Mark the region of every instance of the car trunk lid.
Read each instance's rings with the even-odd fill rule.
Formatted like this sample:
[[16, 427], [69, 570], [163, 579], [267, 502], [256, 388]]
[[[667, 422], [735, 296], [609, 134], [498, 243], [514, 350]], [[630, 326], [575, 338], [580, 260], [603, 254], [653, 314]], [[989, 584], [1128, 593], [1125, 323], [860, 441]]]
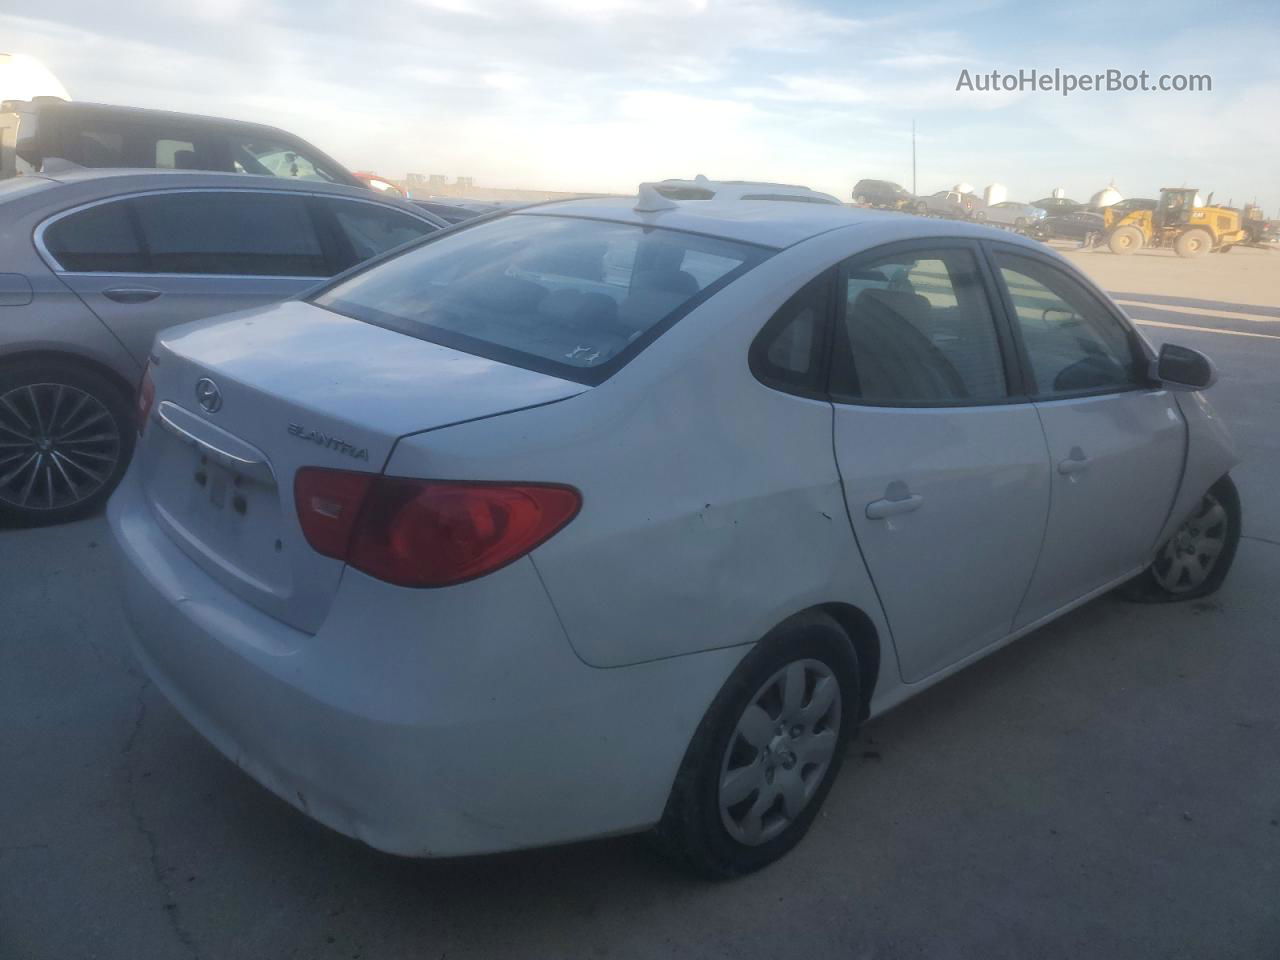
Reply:
[[298, 468], [317, 467], [379, 473], [399, 437], [563, 399], [584, 391], [583, 385], [460, 352], [295, 301], [224, 318], [171, 328], [159, 335], [151, 356], [156, 400], [138, 456], [146, 494], [161, 525], [190, 557], [230, 590], [274, 617], [311, 633], [322, 623], [344, 566], [313, 551], [302, 534], [293, 500], [293, 481]]

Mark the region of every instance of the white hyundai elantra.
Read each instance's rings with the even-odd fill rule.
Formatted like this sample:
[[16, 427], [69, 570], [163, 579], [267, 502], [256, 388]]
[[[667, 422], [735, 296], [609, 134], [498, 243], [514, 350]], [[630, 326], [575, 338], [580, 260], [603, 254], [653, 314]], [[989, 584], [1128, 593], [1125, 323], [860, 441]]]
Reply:
[[1241, 532], [1230, 439], [1200, 391], [1214, 376], [1203, 355], [1171, 346], [1156, 357], [1116, 305], [1064, 260], [1031, 241], [980, 227], [792, 201], [669, 201], [647, 186], [637, 199], [586, 200], [525, 209], [443, 233], [350, 272], [307, 298], [172, 329], [158, 337], [141, 393], [138, 453], [110, 508], [138, 656], [157, 685], [204, 736], [263, 785], [317, 820], [380, 849], [418, 857], [475, 854], [651, 829], [668, 851], [705, 874], [728, 877], [762, 867], [793, 846], [816, 818], [856, 724], [1114, 586], [1148, 601], [1202, 597], [1223, 583]]

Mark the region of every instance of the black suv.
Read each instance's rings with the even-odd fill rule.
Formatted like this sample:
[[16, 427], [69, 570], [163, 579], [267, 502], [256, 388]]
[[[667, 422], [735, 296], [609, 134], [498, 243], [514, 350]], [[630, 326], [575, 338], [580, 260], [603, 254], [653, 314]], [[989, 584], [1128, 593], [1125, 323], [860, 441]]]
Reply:
[[268, 125], [147, 109], [68, 101], [50, 97], [39, 97], [29, 101], [0, 102], [0, 179], [39, 171], [46, 159], [59, 158], [84, 167], [108, 168], [177, 169], [249, 173], [366, 187], [339, 163], [297, 136]]
[[852, 196], [856, 203], [880, 208], [899, 209], [909, 206], [914, 199], [911, 193], [898, 184], [888, 181], [869, 179], [864, 179], [857, 182], [853, 189]]

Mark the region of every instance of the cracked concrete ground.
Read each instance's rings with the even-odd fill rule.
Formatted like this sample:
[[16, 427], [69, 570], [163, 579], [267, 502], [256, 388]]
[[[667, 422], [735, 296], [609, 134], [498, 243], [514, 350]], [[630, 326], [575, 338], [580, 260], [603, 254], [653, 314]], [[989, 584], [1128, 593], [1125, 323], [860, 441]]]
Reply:
[[[635, 840], [621, 839], [525, 854], [450, 862], [414, 862], [383, 856], [317, 826], [261, 789], [204, 743], [145, 680], [128, 655], [112, 577], [113, 558], [102, 518], [58, 529], [0, 532], [0, 956], [4, 960], [216, 960], [579, 957], [605, 958], [846, 956], [858, 958], [1280, 958], [1280, 523], [1280, 340], [1147, 326], [1152, 339], [1173, 339], [1213, 353], [1223, 373], [1213, 401], [1236, 432], [1245, 461], [1236, 474], [1245, 505], [1247, 535], [1227, 587], [1208, 602], [1154, 608], [1101, 598], [867, 726], [809, 839], [775, 868], [736, 883], [709, 887], [672, 873]], [[1126, 263], [1103, 255], [1079, 255], [1110, 289], [1129, 293], [1175, 289], [1182, 261]], [[1180, 300], [1280, 307], [1280, 289], [1247, 287], [1236, 276], [1278, 265], [1236, 250], [1226, 262], [1235, 286], [1174, 290]], [[1129, 310], [1165, 322], [1280, 334], [1280, 322], [1233, 320], [1164, 306]]]

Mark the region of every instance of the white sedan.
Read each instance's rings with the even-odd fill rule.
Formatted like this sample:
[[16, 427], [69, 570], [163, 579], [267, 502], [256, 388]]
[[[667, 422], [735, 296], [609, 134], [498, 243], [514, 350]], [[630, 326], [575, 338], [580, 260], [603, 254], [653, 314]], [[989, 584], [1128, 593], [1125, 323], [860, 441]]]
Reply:
[[139, 451], [109, 508], [139, 660], [158, 686], [205, 737], [258, 781], [313, 818], [382, 850], [419, 857], [476, 854], [649, 829], [681, 861], [711, 877], [747, 873], [781, 857], [812, 825], [858, 723], [1115, 586], [1147, 601], [1202, 597], [1223, 583], [1241, 530], [1230, 439], [1200, 391], [1214, 376], [1202, 354], [1169, 346], [1157, 358], [1118, 307], [1066, 261], [1033, 242], [988, 228], [808, 203], [666, 199], [647, 186], [637, 199], [593, 199], [529, 208], [449, 231], [347, 273], [307, 298], [163, 331], [139, 395]]

